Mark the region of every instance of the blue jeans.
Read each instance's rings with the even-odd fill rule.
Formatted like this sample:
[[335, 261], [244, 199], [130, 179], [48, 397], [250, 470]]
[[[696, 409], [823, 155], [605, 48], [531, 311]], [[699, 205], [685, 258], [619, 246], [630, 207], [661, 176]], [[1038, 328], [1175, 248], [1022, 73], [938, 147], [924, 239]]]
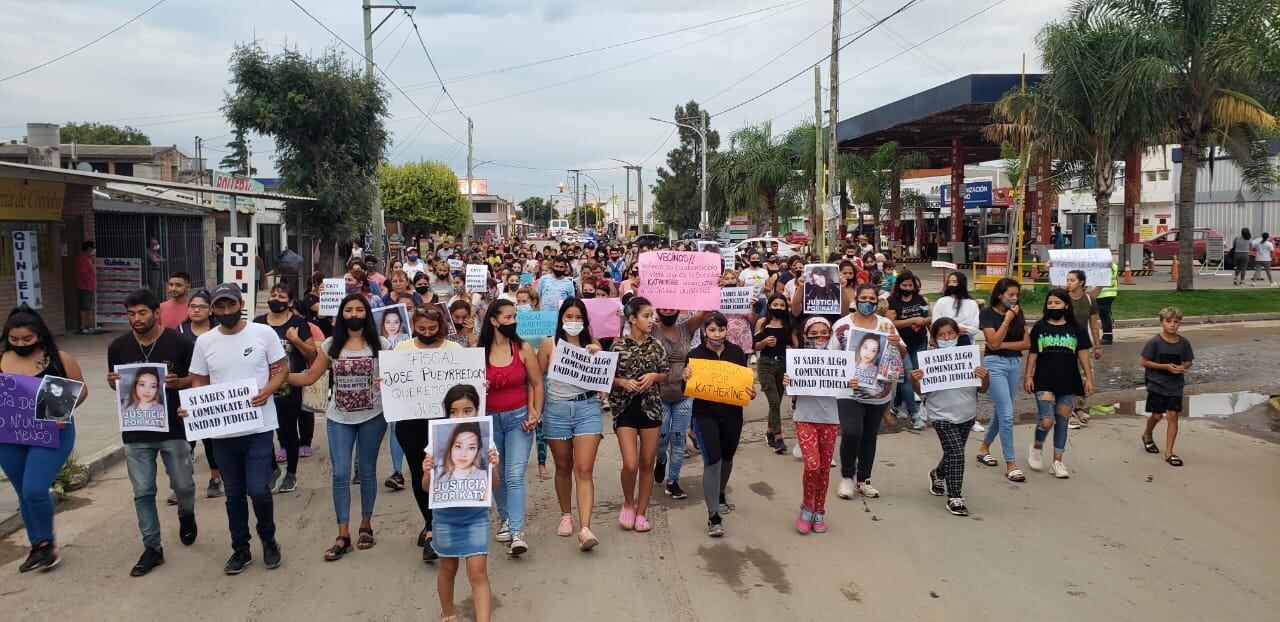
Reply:
[[983, 365], [990, 373], [988, 394], [994, 403], [994, 413], [984, 437], [984, 444], [989, 446], [999, 434], [1005, 462], [1014, 462], [1016, 458], [1013, 430], [1013, 401], [1022, 384], [1022, 358], [988, 355], [983, 357]]
[[692, 417], [692, 410], [693, 398], [689, 397], [676, 402], [661, 401], [663, 417], [659, 439], [657, 458], [658, 462], [667, 463], [667, 468], [666, 482], [677, 482], [683, 465], [685, 449], [685, 439]]
[[527, 419], [528, 407], [521, 407], [514, 410], [487, 413], [494, 418], [494, 443], [501, 457], [500, 463], [503, 471], [502, 483], [494, 488], [494, 496], [500, 520], [509, 521], [509, 530], [514, 533], [522, 533], [525, 520], [525, 478], [531, 450], [534, 442], [534, 433], [524, 431], [522, 427]]
[[[1046, 391], [1037, 391], [1035, 397], [1039, 421], [1035, 431], [1035, 442], [1042, 445], [1048, 434], [1048, 430], [1043, 427], [1045, 420], [1053, 420], [1054, 453], [1064, 453], [1068, 438], [1068, 431], [1069, 415], [1062, 415], [1057, 413], [1057, 406], [1065, 406], [1069, 414], [1074, 405], [1075, 396], [1070, 394], [1062, 395], [1055, 395]], [[1040, 399], [1044, 396], [1049, 399]]]
[[401, 473], [405, 454], [396, 437], [396, 422], [391, 422], [389, 425], [390, 432], [389, 439], [391, 462], [393, 473]]
[[265, 543], [274, 542], [276, 527], [274, 522], [271, 483], [274, 466], [274, 444], [272, 432], [263, 432], [245, 436], [215, 439], [213, 445], [224, 486], [226, 509], [233, 551], [249, 551], [250, 537], [248, 522], [248, 500], [252, 500], [259, 538]]
[[911, 371], [917, 367], [918, 353], [927, 349], [927, 342], [916, 346], [907, 346], [908, 356], [903, 361], [904, 369], [902, 379], [899, 383], [894, 402], [895, 407], [902, 403], [906, 403], [908, 415], [913, 421], [919, 417], [919, 405], [916, 401], [910, 377]]
[[376, 465], [383, 437], [387, 431], [388, 425], [383, 415], [379, 415], [359, 424], [343, 424], [327, 418], [327, 436], [332, 466], [332, 492], [337, 524], [342, 525], [349, 523], [351, 498], [350, 486], [353, 452], [357, 461], [361, 490], [361, 517], [372, 517], [377, 491]]
[[124, 449], [128, 474], [134, 495], [135, 510], [144, 546], [148, 548], [159, 548], [161, 544], [161, 526], [155, 502], [157, 467], [156, 460], [157, 454], [164, 463], [171, 487], [178, 501], [178, 517], [194, 517], [195, 492], [191, 448], [186, 439], [172, 439], [164, 441], [126, 443]]
[[59, 430], [60, 444], [59, 448], [49, 448], [10, 444], [0, 444], [0, 467], [11, 482], [19, 499], [19, 509], [30, 544], [34, 546], [42, 542], [54, 540], [53, 518], [54, 514], [54, 505], [49, 489], [74, 447], [75, 435], [74, 423], [69, 422], [65, 428]]

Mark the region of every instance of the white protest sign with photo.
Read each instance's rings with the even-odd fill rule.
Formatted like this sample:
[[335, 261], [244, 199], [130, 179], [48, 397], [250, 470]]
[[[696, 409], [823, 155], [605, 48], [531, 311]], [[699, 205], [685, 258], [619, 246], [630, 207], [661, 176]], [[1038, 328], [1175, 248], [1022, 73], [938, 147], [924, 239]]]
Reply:
[[341, 302], [346, 295], [346, 286], [345, 279], [341, 278], [325, 278], [322, 283], [319, 303], [318, 316], [323, 317], [335, 317], [338, 315]]
[[75, 380], [54, 376], [44, 376], [38, 390], [35, 400], [35, 420], [68, 421], [72, 415], [81, 392], [85, 383]]
[[884, 332], [863, 330], [855, 327], [849, 330], [847, 345], [847, 350], [855, 355], [851, 374], [858, 380], [858, 393], [874, 394], [879, 391], [878, 385], [881, 380], [887, 380], [881, 372], [881, 364], [883, 356], [889, 347], [888, 340], [888, 334]]
[[789, 383], [786, 388], [786, 395], [849, 398], [854, 397], [854, 390], [848, 386], [855, 360], [855, 352], [812, 349], [790, 349], [786, 351], [786, 372], [789, 376]]
[[599, 391], [610, 391], [619, 357], [619, 353], [602, 351], [593, 355], [582, 349], [562, 340], [556, 343], [548, 371], [548, 379], [562, 382], [588, 390]]
[[925, 373], [920, 380], [920, 390], [921, 394], [947, 389], [981, 386], [981, 381], [974, 373], [974, 369], [980, 365], [981, 361], [978, 345], [970, 345], [920, 351], [918, 357], [920, 368]]
[[1068, 273], [1074, 270], [1082, 270], [1086, 276], [1086, 287], [1098, 286], [1103, 287], [1111, 285], [1111, 270], [1112, 258], [1110, 249], [1049, 249], [1050, 267], [1050, 281], [1052, 285], [1065, 286]]
[[117, 365], [114, 370], [119, 376], [116, 382], [118, 419], [121, 432], [169, 432], [167, 397], [164, 387], [164, 379], [167, 373], [167, 365], [154, 363], [138, 363], [140, 364]]
[[220, 438], [258, 431], [266, 426], [261, 408], [253, 406], [249, 401], [260, 391], [256, 378], [248, 378], [243, 380], [181, 390], [179, 396], [182, 407], [189, 413], [183, 420], [187, 441], [193, 441], [208, 438]]
[[428, 450], [434, 458], [434, 465], [430, 472], [429, 507], [433, 509], [467, 507], [490, 507], [492, 499], [491, 467], [488, 452], [493, 443], [492, 418], [487, 416], [441, 419], [430, 421]]
[[839, 278], [839, 268], [834, 264], [811, 264], [804, 267], [805, 281], [803, 295], [803, 313], [814, 315], [840, 315], [841, 290]]
[[720, 252], [724, 265], [725, 269], [734, 269], [736, 266], [736, 253], [734, 247], [721, 247]]
[[468, 264], [466, 267], [465, 286], [467, 291], [475, 293], [482, 293], [487, 291], [488, 270], [488, 266], [481, 264]]
[[727, 314], [747, 314], [751, 312], [751, 301], [755, 293], [756, 288], [753, 286], [745, 287], [729, 287], [721, 288], [721, 297], [720, 312]]
[[437, 419], [447, 416], [441, 404], [445, 394], [454, 385], [465, 384], [475, 387], [481, 397], [480, 411], [484, 412], [485, 390], [485, 354], [482, 348], [415, 348], [407, 350], [379, 351], [379, 364], [382, 404], [387, 422], [420, 419]]
[[380, 336], [388, 340], [393, 348], [401, 342], [412, 338], [412, 330], [406, 305], [402, 303], [372, 309], [375, 326]]

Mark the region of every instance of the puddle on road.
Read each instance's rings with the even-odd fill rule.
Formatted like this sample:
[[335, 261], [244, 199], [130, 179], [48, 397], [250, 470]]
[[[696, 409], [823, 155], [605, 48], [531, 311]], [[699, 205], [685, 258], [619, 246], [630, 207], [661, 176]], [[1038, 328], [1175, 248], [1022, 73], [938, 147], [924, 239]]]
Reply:
[[750, 484], [749, 487], [751, 491], [770, 500], [774, 500], [775, 492], [771, 485], [765, 482], [761, 481]]
[[733, 590], [740, 595], [745, 595], [750, 589], [745, 585], [742, 574], [748, 565], [754, 566], [761, 579], [781, 594], [791, 594], [792, 587], [785, 571], [785, 566], [765, 550], [748, 546], [742, 550], [738, 550], [727, 544], [718, 544], [713, 546], [704, 545], [699, 547], [698, 552], [704, 561], [704, 568], [712, 573], [717, 575]]
[[[1184, 396], [1181, 414], [1193, 418], [1223, 418], [1242, 413], [1267, 402], [1269, 396], [1253, 392], [1233, 392], [1231, 393], [1215, 393]], [[1116, 404], [1117, 414], [1146, 416], [1145, 400], [1122, 402]]]

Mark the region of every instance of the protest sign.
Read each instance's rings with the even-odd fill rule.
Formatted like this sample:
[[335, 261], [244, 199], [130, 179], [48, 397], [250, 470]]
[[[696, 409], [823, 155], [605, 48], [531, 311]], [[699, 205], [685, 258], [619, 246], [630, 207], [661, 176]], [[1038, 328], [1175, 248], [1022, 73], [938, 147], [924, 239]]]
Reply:
[[574, 346], [565, 341], [558, 341], [552, 355], [548, 371], [548, 378], [588, 390], [599, 391], [611, 391], [619, 355], [618, 353], [601, 351], [593, 355], [588, 353], [585, 349]]
[[116, 382], [118, 419], [121, 432], [169, 432], [167, 396], [164, 386], [164, 379], [167, 373], [167, 365], [152, 363], [139, 363], [126, 365], [117, 365], [114, 370], [119, 376]]
[[489, 456], [493, 435], [491, 416], [441, 419], [430, 421], [428, 449], [434, 460], [434, 465], [430, 472], [429, 507], [433, 509], [467, 507], [489, 507], [492, 499], [492, 487]]
[[969, 345], [919, 351], [918, 362], [925, 375], [920, 380], [920, 390], [922, 394], [940, 390], [965, 387], [976, 387], [981, 385], [981, 380], [975, 375], [973, 370], [980, 365], [981, 359], [978, 345]]
[[849, 331], [846, 350], [855, 354], [854, 364], [852, 369], [853, 375], [858, 381], [858, 387], [857, 392], [864, 394], [874, 394], [879, 392], [879, 380], [887, 380], [881, 372], [881, 361], [889, 346], [887, 333], [879, 331], [869, 331], [852, 327]]
[[6, 374], [0, 373], [0, 443], [52, 448], [60, 448], [60, 436], [55, 422], [36, 419], [36, 398], [43, 378]]
[[36, 419], [45, 421], [64, 422], [71, 418], [84, 384], [80, 381], [54, 376], [44, 376], [36, 397]]
[[1111, 271], [1112, 257], [1109, 249], [1049, 249], [1050, 267], [1050, 281], [1052, 285], [1065, 286], [1068, 273], [1073, 270], [1081, 270], [1086, 274], [1086, 287], [1103, 287], [1111, 285]]
[[336, 317], [339, 313], [339, 308], [342, 300], [346, 294], [346, 286], [344, 278], [327, 278], [323, 279], [320, 297], [318, 315], [321, 317]]
[[787, 349], [786, 354], [786, 372], [789, 376], [789, 383], [786, 389], [787, 395], [850, 398], [854, 396], [854, 390], [848, 387], [848, 381], [852, 374], [855, 354], [853, 352], [812, 349]]
[[520, 274], [519, 280], [519, 284], [521, 287], [532, 284], [534, 280], [534, 274], [531, 272], [525, 272]]
[[442, 302], [438, 302], [434, 305], [440, 312], [445, 321], [447, 333], [448, 336], [453, 336], [457, 334], [459, 330], [465, 328], [457, 325], [453, 320], [453, 317], [447, 305]]
[[839, 277], [839, 268], [834, 264], [811, 264], [805, 266], [804, 271], [805, 279], [803, 297], [803, 310], [804, 314], [825, 315], [840, 315], [841, 291]]
[[390, 422], [415, 419], [434, 419], [446, 417], [441, 403], [445, 394], [454, 385], [465, 384], [475, 387], [481, 397], [480, 412], [484, 410], [485, 392], [485, 354], [482, 348], [414, 348], [406, 350], [379, 351], [379, 360], [382, 403], [386, 420]]
[[265, 424], [262, 410], [249, 402], [260, 390], [255, 377], [241, 380], [181, 390], [179, 394], [180, 401], [187, 414], [183, 421], [187, 441], [193, 441], [208, 438], [220, 438], [264, 430]]
[[940, 268], [952, 270], [956, 270], [958, 268], [957, 264], [949, 262], [935, 260], [931, 262], [931, 267], [936, 268]]
[[755, 292], [756, 288], [752, 286], [746, 287], [729, 287], [721, 288], [720, 293], [720, 312], [727, 314], [746, 314], [751, 312], [751, 300]]
[[408, 315], [406, 304], [397, 304], [372, 309], [374, 323], [379, 335], [388, 340], [393, 348], [401, 342], [412, 338], [412, 330]]
[[619, 337], [621, 333], [622, 322], [621, 313], [622, 308], [620, 300], [616, 298], [593, 298], [581, 300], [587, 309], [591, 335], [594, 339], [607, 339]]
[[483, 264], [467, 264], [466, 269], [465, 286], [467, 291], [471, 292], [480, 293], [487, 291], [488, 270], [488, 266]]
[[459, 272], [463, 268], [465, 264], [462, 260], [454, 258], [449, 258], [447, 261], [448, 266], [450, 267], [450, 271], [453, 273]]
[[541, 311], [531, 310], [529, 311], [518, 311], [516, 316], [517, 328], [517, 334], [522, 338], [551, 336], [554, 332], [557, 320], [558, 311]]
[[639, 262], [640, 273], [639, 294], [649, 300], [655, 308], [714, 311], [720, 309], [719, 281], [722, 271], [722, 263], [718, 254], [681, 251], [658, 250], [641, 254]]
[[736, 253], [734, 247], [728, 247], [726, 248], [721, 248], [720, 252], [724, 265], [724, 269], [732, 269], [736, 268]]
[[685, 396], [709, 401], [745, 407], [751, 399], [747, 391], [754, 383], [752, 369], [724, 361], [690, 358], [687, 363], [692, 375], [685, 385]]

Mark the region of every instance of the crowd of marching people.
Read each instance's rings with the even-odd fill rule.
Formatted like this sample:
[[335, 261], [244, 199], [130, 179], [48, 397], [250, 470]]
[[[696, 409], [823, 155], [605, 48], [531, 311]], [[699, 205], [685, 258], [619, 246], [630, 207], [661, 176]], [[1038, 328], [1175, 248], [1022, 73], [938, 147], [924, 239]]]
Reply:
[[[490, 537], [514, 556], [528, 554], [526, 472], [534, 456], [541, 476], [551, 479], [560, 512], [553, 529], [586, 552], [603, 543], [592, 514], [599, 488], [622, 487], [617, 527], [638, 533], [651, 531], [650, 506], [655, 494], [685, 500], [687, 485], [702, 493], [709, 537], [725, 536], [735, 507], [727, 493], [735, 463], [743, 458], [744, 407], [686, 391], [696, 361], [723, 362], [753, 370], [746, 402], [765, 394], [767, 449], [802, 460], [795, 527], [801, 535], [829, 531], [827, 501], [832, 469], [839, 468], [836, 496], [875, 498], [883, 493], [872, 484], [879, 430], [885, 422], [935, 430], [941, 458], [929, 472], [929, 489], [953, 515], [969, 515], [964, 489], [967, 436], [983, 432], [975, 461], [1025, 483], [1018, 453], [1030, 469], [1067, 479], [1067, 431], [1088, 424], [1082, 400], [1094, 392], [1093, 363], [1103, 355], [1098, 296], [1079, 271], [1048, 292], [1034, 322], [1024, 314], [1019, 280], [1002, 278], [981, 301], [962, 271], [948, 273], [941, 292], [925, 292], [920, 279], [862, 239], [848, 241], [828, 258], [753, 246], [723, 265], [719, 286], [753, 288], [748, 312], [669, 308], [647, 299], [639, 258], [647, 250], [633, 243], [463, 242], [431, 238], [408, 247], [380, 273], [376, 257], [351, 255], [343, 275], [312, 274], [301, 283], [280, 282], [265, 292], [265, 310], [246, 308], [245, 291], [231, 283], [193, 291], [186, 273], [170, 274], [165, 301], [143, 288], [122, 301], [131, 330], [109, 344], [107, 384], [115, 391], [119, 365], [162, 363], [169, 373], [156, 381], [167, 395], [168, 432], [125, 432], [122, 436], [144, 550], [130, 574], [143, 577], [165, 561], [157, 506], [157, 457], [169, 478], [184, 546], [197, 540], [193, 456], [202, 453], [209, 469], [204, 496], [223, 497], [233, 552], [223, 571], [236, 575], [254, 563], [249, 518], [251, 506], [264, 567], [277, 568], [284, 557], [276, 536], [273, 495], [290, 493], [314, 451], [316, 415], [322, 415], [330, 464], [335, 533], [333, 545], [315, 554], [328, 563], [377, 545], [376, 504], [379, 491], [412, 489], [422, 523], [417, 540], [424, 562], [437, 563], [442, 620], [454, 620], [454, 581], [463, 564], [482, 620], [491, 612], [487, 562]], [[439, 407], [446, 417], [488, 416], [493, 421], [489, 447], [469, 447], [471, 459], [492, 469], [494, 517], [487, 508], [431, 508], [427, 488], [434, 461], [425, 419], [388, 422], [380, 390], [380, 351], [480, 349], [485, 361], [483, 389], [461, 384], [448, 390]], [[48, 570], [60, 562], [47, 489], [75, 443], [75, 420], [58, 423], [58, 448], [0, 444], [0, 464], [19, 495], [31, 551], [19, 571]], [[1161, 314], [1161, 330], [1143, 348], [1150, 416], [1142, 438], [1143, 448], [1181, 467], [1174, 448], [1184, 375], [1194, 359], [1189, 341], [1178, 335], [1181, 313], [1170, 307]], [[249, 400], [263, 412], [263, 428], [197, 443], [186, 440], [179, 391], [246, 379], [261, 387]], [[5, 322], [0, 373], [84, 380], [75, 359], [60, 349], [37, 312], [20, 307]], [[794, 395], [786, 360], [794, 349], [853, 352], [842, 396]], [[547, 375], [561, 343], [586, 351], [618, 354], [609, 391], [588, 390]], [[927, 351], [978, 345], [983, 349], [969, 385], [922, 393], [920, 356]], [[1038, 414], [1032, 442], [1019, 452], [1014, 434], [1014, 401], [1024, 392], [1033, 396]], [[611, 334], [593, 331], [586, 301], [616, 298], [621, 329]], [[605, 476], [594, 469], [606, 423], [612, 428], [621, 458], [620, 471]], [[517, 318], [534, 310], [555, 312], [554, 329], [539, 337], [521, 336]], [[334, 314], [320, 312], [325, 278], [341, 276], [346, 288]], [[806, 289], [839, 302], [833, 313], [808, 313]], [[487, 265], [484, 289], [469, 290], [466, 265]], [[977, 421], [979, 394], [988, 395], [994, 412], [984, 429]], [[702, 459], [701, 481], [682, 480], [687, 457]], [[1163, 451], [1152, 436], [1159, 420], [1168, 419]], [[352, 487], [358, 487], [360, 517], [352, 535]], [[392, 472], [378, 482], [379, 459], [386, 448]], [[396, 305], [407, 312], [376, 315], [375, 310]], [[818, 264], [833, 265], [831, 273], [805, 270]]]

